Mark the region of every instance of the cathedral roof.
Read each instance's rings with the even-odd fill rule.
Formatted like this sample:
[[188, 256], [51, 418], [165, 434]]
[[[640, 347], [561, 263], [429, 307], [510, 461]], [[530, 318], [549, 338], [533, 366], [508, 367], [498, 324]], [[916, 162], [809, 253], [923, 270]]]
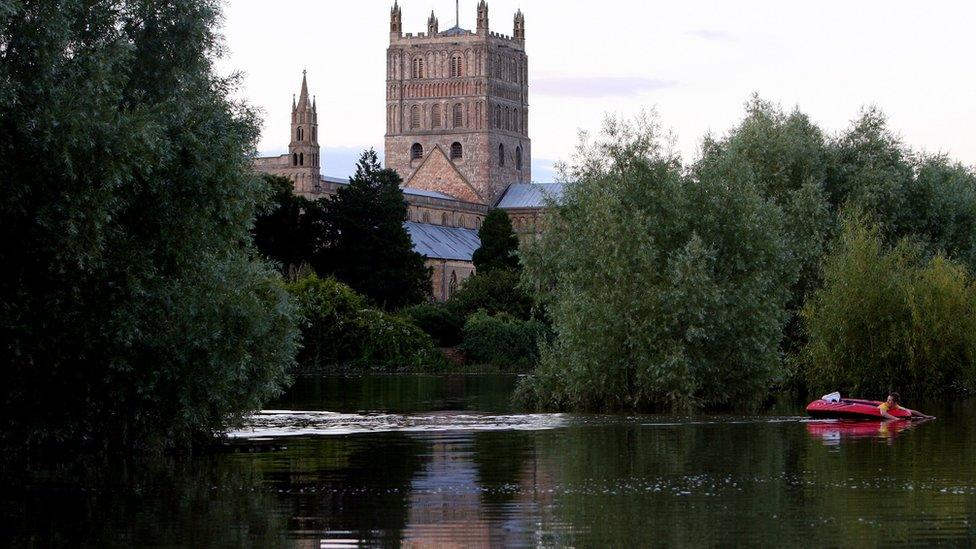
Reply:
[[512, 184], [506, 190], [496, 207], [505, 209], [512, 208], [542, 208], [546, 207], [546, 199], [550, 198], [557, 201], [562, 195], [563, 187], [563, 183], [530, 183], [528, 184]]
[[438, 36], [463, 36], [467, 35], [472, 34], [470, 30], [463, 29], [458, 26], [455, 26], [439, 33], [438, 32]]
[[[418, 196], [458, 201], [458, 199], [443, 193], [410, 187], [401, 187], [403, 194]], [[330, 183], [340, 185], [348, 185], [350, 180], [346, 179], [329, 176], [320, 176], [320, 180]]]
[[451, 200], [459, 200], [455, 198], [440, 192], [432, 191], [409, 187], [402, 187], [401, 189], [403, 193], [417, 196], [421, 196]]
[[408, 221], [403, 224], [411, 236], [414, 251], [428, 258], [467, 261], [472, 261], [473, 254], [480, 246], [480, 241], [477, 230], [413, 222]]

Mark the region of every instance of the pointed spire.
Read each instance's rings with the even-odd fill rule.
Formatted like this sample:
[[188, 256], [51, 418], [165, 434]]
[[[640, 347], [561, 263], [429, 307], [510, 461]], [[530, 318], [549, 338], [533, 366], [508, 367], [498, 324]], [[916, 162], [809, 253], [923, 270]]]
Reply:
[[308, 108], [308, 91], [306, 73], [303, 69], [303, 77], [302, 82], [301, 89], [298, 101], [298, 106]]

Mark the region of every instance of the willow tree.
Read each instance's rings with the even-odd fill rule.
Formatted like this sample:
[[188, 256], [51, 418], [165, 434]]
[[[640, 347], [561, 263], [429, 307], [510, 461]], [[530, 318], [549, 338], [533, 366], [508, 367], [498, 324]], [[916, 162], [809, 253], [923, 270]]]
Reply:
[[557, 337], [544, 352], [540, 368], [520, 386], [522, 397], [543, 408], [624, 409], [711, 407], [750, 403], [762, 398], [781, 373], [779, 345], [787, 315], [786, 305], [797, 274], [797, 262], [789, 255], [782, 210], [775, 202], [762, 197], [749, 171], [737, 162], [716, 162], [693, 176], [686, 175], [679, 158], [668, 151], [655, 123], [640, 118], [635, 124], [609, 120], [600, 139], [582, 142], [574, 164], [567, 169], [563, 198], [550, 211], [546, 233], [526, 255], [526, 274], [549, 313]]
[[762, 197], [772, 201], [784, 211], [785, 229], [789, 252], [799, 264], [799, 276], [793, 288], [789, 307], [791, 314], [784, 340], [784, 350], [795, 351], [801, 346], [805, 337], [799, 317], [800, 310], [811, 292], [819, 288], [821, 281], [821, 262], [827, 246], [836, 230], [836, 223], [826, 191], [827, 177], [831, 170], [831, 157], [827, 139], [817, 125], [798, 109], [787, 113], [777, 105], [754, 96], [747, 102], [745, 118], [720, 138], [705, 137], [701, 155], [692, 168], [695, 173], [702, 173], [731, 164], [738, 165], [737, 171], [728, 173], [730, 183], [737, 184], [732, 178], [744, 173], [753, 180]]
[[810, 388], [818, 391], [837, 390], [857, 394], [882, 394], [892, 390], [916, 397], [955, 392], [970, 392], [976, 389], [976, 280], [964, 265], [938, 254], [929, 258], [924, 252], [924, 244], [915, 238], [905, 238], [892, 245], [886, 245], [879, 225], [857, 210], [850, 210], [842, 216], [842, 233], [825, 262], [825, 286], [812, 295], [802, 313], [810, 338], [801, 355]]
[[235, 80], [217, 76], [212, 63], [220, 56], [218, 2], [209, 0], [120, 0], [101, 2], [55, 1], [4, 3], [0, 7], [0, 224], [5, 243], [0, 249], [0, 339], [4, 358], [1, 430], [5, 448], [71, 444], [99, 448], [173, 448], [213, 435], [281, 390], [295, 356], [297, 332], [290, 304], [271, 267], [253, 257], [249, 232], [257, 203], [267, 194], [266, 185], [252, 174], [249, 159], [259, 128], [249, 108], [229, 99]]

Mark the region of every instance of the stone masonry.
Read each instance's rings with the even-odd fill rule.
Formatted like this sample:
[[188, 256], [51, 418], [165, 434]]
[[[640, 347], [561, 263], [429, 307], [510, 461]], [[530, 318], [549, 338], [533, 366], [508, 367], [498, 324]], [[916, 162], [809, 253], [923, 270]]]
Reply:
[[[528, 66], [525, 48], [525, 23], [521, 10], [515, 14], [513, 37], [489, 31], [487, 2], [481, 0], [478, 6], [477, 29], [473, 32], [456, 26], [443, 32], [438, 32], [439, 22], [432, 12], [427, 33], [403, 34], [401, 10], [396, 1], [391, 11], [390, 45], [387, 51], [387, 131], [385, 141], [385, 164], [399, 172], [408, 186], [439, 192], [489, 205], [495, 204], [510, 183], [531, 182], [531, 143], [528, 137]], [[447, 170], [440, 158], [427, 170], [432, 155], [446, 159], [457, 171]]]

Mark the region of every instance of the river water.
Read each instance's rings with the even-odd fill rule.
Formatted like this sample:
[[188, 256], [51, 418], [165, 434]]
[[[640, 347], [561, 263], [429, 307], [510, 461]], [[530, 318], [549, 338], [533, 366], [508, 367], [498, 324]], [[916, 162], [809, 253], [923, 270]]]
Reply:
[[516, 377], [501, 375], [400, 376], [300, 379], [293, 390], [231, 435], [237, 452], [137, 466], [129, 465], [91, 479], [44, 472], [11, 487], [0, 498], [4, 515], [1, 540], [14, 545], [161, 546], [298, 546], [302, 547], [407, 546], [598, 546], [753, 545], [774, 546], [971, 545], [976, 537], [976, 401], [923, 409], [940, 419], [920, 424], [848, 423], [810, 420], [802, 414], [802, 404], [782, 405], [762, 415], [626, 416], [514, 413], [508, 402]]

